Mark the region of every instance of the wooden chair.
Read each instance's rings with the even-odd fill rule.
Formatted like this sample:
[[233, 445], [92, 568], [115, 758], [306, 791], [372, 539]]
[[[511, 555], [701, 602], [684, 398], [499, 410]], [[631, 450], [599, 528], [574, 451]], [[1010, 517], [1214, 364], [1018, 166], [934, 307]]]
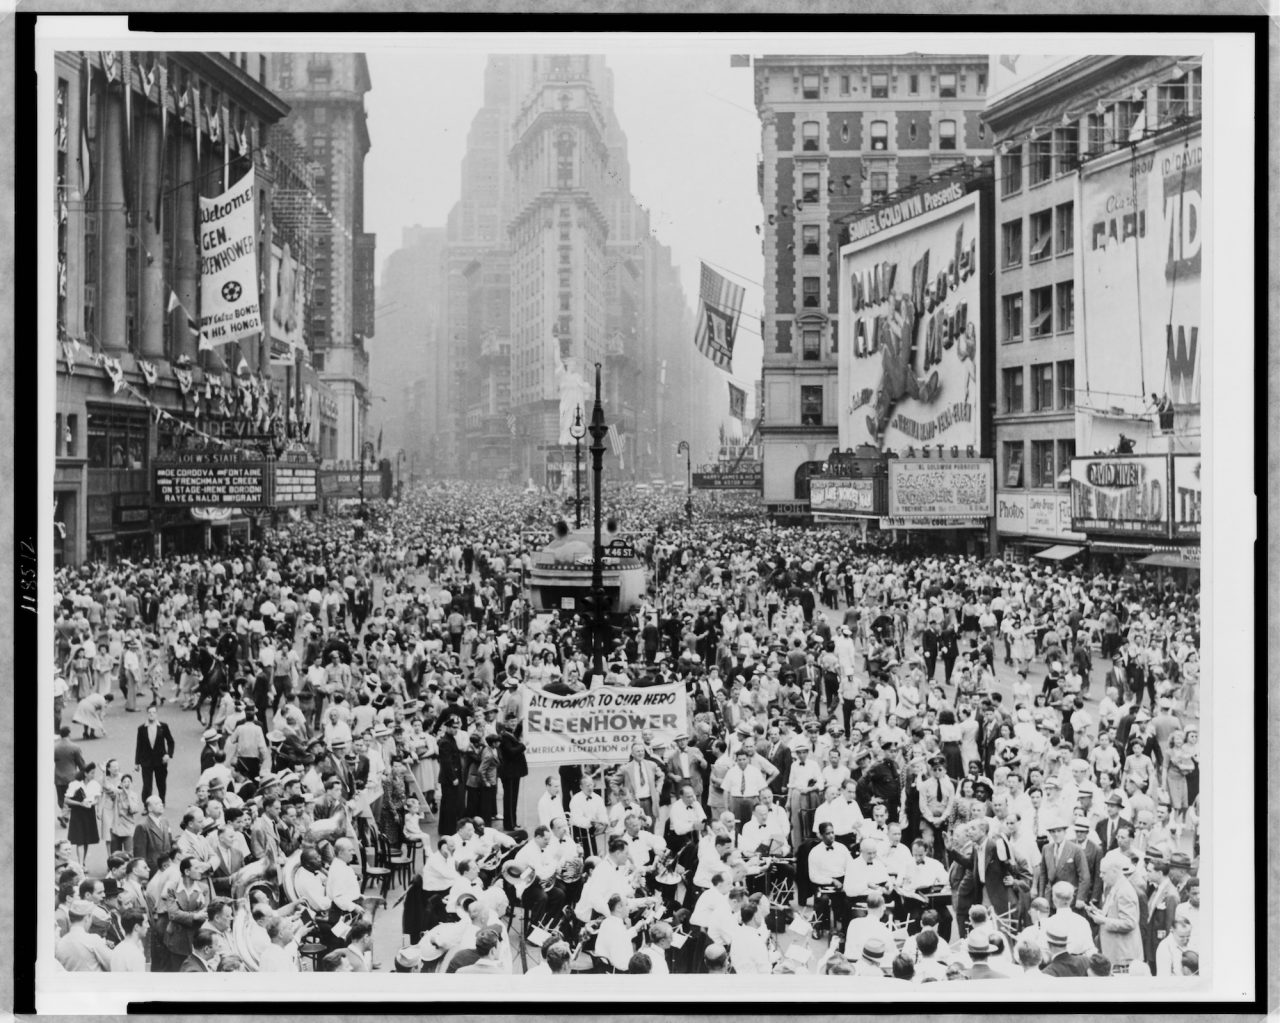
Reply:
[[319, 972], [319, 961], [328, 951], [328, 947], [319, 942], [305, 942], [299, 945], [299, 953], [303, 961], [309, 964], [309, 969], [313, 972]]

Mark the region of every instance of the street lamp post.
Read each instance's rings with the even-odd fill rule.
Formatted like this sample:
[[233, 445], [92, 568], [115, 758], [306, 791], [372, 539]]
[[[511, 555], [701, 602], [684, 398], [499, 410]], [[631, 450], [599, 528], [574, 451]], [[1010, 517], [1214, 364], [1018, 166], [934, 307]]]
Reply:
[[399, 449], [396, 456], [396, 475], [397, 499], [400, 499], [402, 494], [403, 482], [402, 465], [407, 456], [404, 449]]
[[570, 435], [574, 438], [575, 446], [575, 529], [581, 529], [580, 457], [581, 441], [585, 435], [586, 429], [583, 419], [581, 405], [576, 406], [574, 419], [569, 429]]
[[607, 430], [601, 398], [601, 363], [597, 362], [595, 366], [595, 398], [589, 430], [593, 441], [589, 449], [591, 454], [594, 489], [593, 498], [593, 520], [594, 536], [592, 560], [592, 607], [591, 652], [592, 674], [598, 676], [603, 676], [604, 647], [608, 633], [608, 626], [603, 583], [603, 553], [601, 525], [602, 470]]
[[677, 446], [677, 453], [686, 453], [687, 480], [687, 497], [685, 505], [686, 517], [691, 522], [693, 509], [692, 500], [691, 475], [691, 451], [689, 443], [685, 440], [681, 440]]
[[375, 452], [374, 444], [370, 441], [365, 441], [362, 445], [359, 476], [360, 492], [359, 519], [363, 522], [366, 518], [365, 493], [364, 483], [365, 477], [365, 468], [367, 461], [373, 457]]

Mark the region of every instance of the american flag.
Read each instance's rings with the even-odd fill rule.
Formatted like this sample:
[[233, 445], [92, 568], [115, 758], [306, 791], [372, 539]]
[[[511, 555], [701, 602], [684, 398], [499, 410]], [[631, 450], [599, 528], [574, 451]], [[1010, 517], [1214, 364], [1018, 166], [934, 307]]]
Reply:
[[508, 412], [506, 419], [509, 431], [512, 436], [515, 436], [516, 432], [516, 418], [513, 412]]
[[697, 348], [719, 367], [726, 370], [731, 370], [736, 330], [745, 293], [745, 288], [730, 282], [704, 262], [701, 267], [700, 306], [695, 341]]
[[607, 434], [613, 454], [617, 457], [621, 457], [623, 450], [623, 446], [621, 438], [617, 430], [616, 424], [609, 424]]

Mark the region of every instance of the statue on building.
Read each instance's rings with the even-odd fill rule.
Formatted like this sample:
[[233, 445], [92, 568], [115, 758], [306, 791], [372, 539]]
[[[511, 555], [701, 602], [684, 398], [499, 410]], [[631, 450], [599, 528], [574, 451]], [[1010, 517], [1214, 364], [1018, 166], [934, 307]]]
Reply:
[[583, 423], [587, 422], [587, 383], [576, 369], [576, 361], [572, 359], [563, 359], [556, 373], [559, 397], [559, 434], [558, 443], [562, 445], [574, 445], [574, 439], [569, 431], [574, 421], [576, 408], [582, 407]]

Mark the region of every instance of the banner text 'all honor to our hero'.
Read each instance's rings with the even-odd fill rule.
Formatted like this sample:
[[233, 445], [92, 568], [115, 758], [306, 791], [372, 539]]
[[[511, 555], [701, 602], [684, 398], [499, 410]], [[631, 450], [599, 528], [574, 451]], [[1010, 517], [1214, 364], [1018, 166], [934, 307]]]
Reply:
[[601, 688], [568, 696], [550, 694], [526, 688], [522, 690], [523, 739], [528, 762], [544, 764], [594, 762], [620, 763], [628, 759], [633, 745], [648, 740], [650, 745], [672, 744], [675, 736], [688, 729], [687, 696], [679, 684], [631, 689]]

